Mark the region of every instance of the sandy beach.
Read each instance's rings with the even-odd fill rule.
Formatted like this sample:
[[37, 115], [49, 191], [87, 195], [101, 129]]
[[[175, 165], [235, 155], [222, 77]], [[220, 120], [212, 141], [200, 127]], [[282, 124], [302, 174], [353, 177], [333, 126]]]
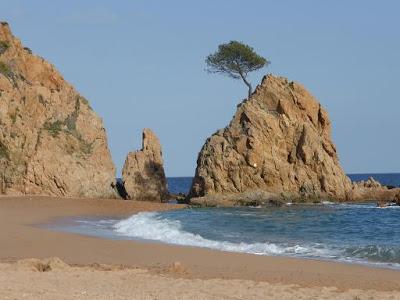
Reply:
[[77, 199], [23, 196], [25, 197], [0, 197], [0, 299], [7, 299], [111, 299], [203, 299], [274, 299], [278, 297], [285, 299], [299, 298], [304, 299], [400, 299], [400, 271], [321, 261], [251, 255], [216, 251], [207, 249], [118, 240], [109, 240], [49, 230], [37, 225], [46, 223], [61, 217], [76, 216], [128, 216], [141, 211], [156, 211], [182, 208], [183, 206], [155, 203], [117, 200]]

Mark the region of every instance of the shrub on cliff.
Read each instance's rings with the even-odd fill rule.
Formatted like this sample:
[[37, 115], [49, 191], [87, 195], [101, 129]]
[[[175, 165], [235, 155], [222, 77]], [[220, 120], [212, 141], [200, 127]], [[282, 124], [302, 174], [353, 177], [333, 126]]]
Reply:
[[13, 73], [11, 69], [8, 66], [8, 65], [3, 62], [0, 61], [0, 74], [2, 74], [7, 77], [9, 78], [12, 77]]
[[8, 42], [6, 41], [0, 41], [0, 55], [6, 52], [7, 50], [7, 48], [8, 50], [10, 46]]

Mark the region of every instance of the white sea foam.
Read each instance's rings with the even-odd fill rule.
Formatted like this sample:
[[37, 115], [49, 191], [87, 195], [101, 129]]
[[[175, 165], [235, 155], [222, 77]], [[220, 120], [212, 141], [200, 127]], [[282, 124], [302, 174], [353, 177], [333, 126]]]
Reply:
[[113, 226], [116, 233], [120, 235], [140, 239], [156, 241], [179, 245], [202, 247], [231, 252], [237, 252], [264, 255], [293, 255], [316, 256], [324, 256], [331, 257], [332, 253], [326, 253], [327, 249], [320, 249], [313, 247], [308, 247], [300, 245], [279, 245], [272, 243], [236, 243], [225, 241], [217, 241], [204, 238], [200, 235], [191, 233], [183, 230], [181, 223], [176, 220], [170, 220], [163, 218], [157, 213], [142, 212], [138, 214], [134, 215], [129, 218], [118, 222]]
[[321, 203], [325, 205], [330, 205], [335, 204], [335, 202], [329, 201], [325, 200], [327, 201], [322, 201]]
[[[285, 241], [284, 234], [280, 240], [260, 242], [256, 240], [252, 242], [240, 242], [243, 233], [227, 230], [219, 237], [211, 239], [196, 233], [190, 231], [179, 221], [167, 216], [163, 213], [154, 213], [142, 212], [121, 221], [109, 218], [103, 219], [80, 219], [74, 220], [78, 226], [71, 226], [70, 221], [66, 226], [73, 232], [116, 239], [139, 239], [186, 246], [202, 247], [225, 251], [247, 253], [261, 255], [277, 255], [339, 261], [400, 269], [399, 259], [400, 255], [400, 248], [395, 245], [379, 245], [373, 244], [369, 245], [361, 244], [357, 246], [344, 243], [321, 243], [302, 241], [294, 242], [290, 238]], [[334, 204], [333, 206], [340, 209], [357, 208], [376, 208], [371, 204], [363, 205], [347, 204]], [[221, 211], [222, 215], [237, 215], [242, 217], [248, 213]], [[247, 239], [251, 238], [251, 233], [248, 234]], [[218, 217], [223, 217], [219, 213]]]

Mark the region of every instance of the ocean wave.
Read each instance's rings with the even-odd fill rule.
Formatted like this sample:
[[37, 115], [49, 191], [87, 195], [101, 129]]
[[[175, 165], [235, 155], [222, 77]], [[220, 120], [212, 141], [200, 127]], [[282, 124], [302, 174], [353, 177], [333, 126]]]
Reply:
[[159, 213], [149, 212], [143, 212], [117, 222], [112, 226], [113, 232], [121, 237], [127, 237], [137, 239], [155, 241], [171, 244], [207, 248], [230, 252], [235, 252], [262, 255], [275, 255], [308, 258], [332, 260], [337, 260], [350, 263], [357, 263], [395, 268], [400, 269], [400, 247], [388, 246], [367, 245], [354, 247], [342, 245], [330, 246], [318, 243], [309, 243], [299, 244], [261, 242], [250, 243], [238, 242], [238, 243], [208, 239], [198, 234], [185, 231], [180, 221], [166, 218]]
[[400, 246], [372, 245], [365, 245], [367, 246], [347, 247], [344, 253], [350, 257], [365, 259], [367, 258], [371, 261], [375, 261], [385, 263], [393, 263], [400, 264]]
[[263, 255], [294, 255], [318, 257], [322, 256], [327, 257], [332, 257], [336, 255], [319, 245], [312, 247], [305, 245], [286, 245], [284, 244], [280, 245], [273, 243], [236, 243], [225, 241], [219, 241], [207, 239], [198, 234], [191, 233], [184, 230], [181, 223], [177, 220], [171, 220], [161, 217], [158, 213], [148, 212], [144, 212], [131, 216], [130, 218], [117, 222], [113, 227], [116, 233], [123, 236], [139, 239], [157, 241], [172, 244], [208, 248], [231, 252], [236, 252]]

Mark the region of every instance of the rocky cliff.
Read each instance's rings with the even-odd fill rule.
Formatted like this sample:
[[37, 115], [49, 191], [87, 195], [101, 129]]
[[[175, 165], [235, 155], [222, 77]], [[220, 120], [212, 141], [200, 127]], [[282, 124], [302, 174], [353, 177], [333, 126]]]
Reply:
[[167, 181], [164, 170], [161, 145], [156, 135], [149, 129], [144, 129], [142, 137], [142, 148], [141, 150], [129, 153], [125, 161], [122, 172], [122, 177], [128, 200], [129, 199], [147, 201], [155, 201], [162, 202], [168, 199]]
[[207, 139], [198, 156], [196, 171], [189, 196], [193, 203], [205, 205], [226, 204], [248, 204], [285, 199], [307, 201], [323, 198], [342, 200], [349, 200], [358, 195], [362, 198], [366, 198], [370, 188], [354, 186], [341, 168], [335, 146], [331, 138], [331, 125], [326, 111], [318, 102], [301, 84], [279, 77], [268, 75], [262, 81], [250, 98], [240, 104], [230, 124]]
[[7, 23], [2, 22], [0, 26], [0, 185], [0, 192], [7, 194], [37, 194], [82, 197], [115, 197], [112, 185], [115, 180], [115, 168], [112, 162], [102, 121], [91, 108], [87, 100], [65, 81], [55, 67], [40, 57], [32, 54], [30, 48], [25, 48], [18, 39], [13, 36]]

